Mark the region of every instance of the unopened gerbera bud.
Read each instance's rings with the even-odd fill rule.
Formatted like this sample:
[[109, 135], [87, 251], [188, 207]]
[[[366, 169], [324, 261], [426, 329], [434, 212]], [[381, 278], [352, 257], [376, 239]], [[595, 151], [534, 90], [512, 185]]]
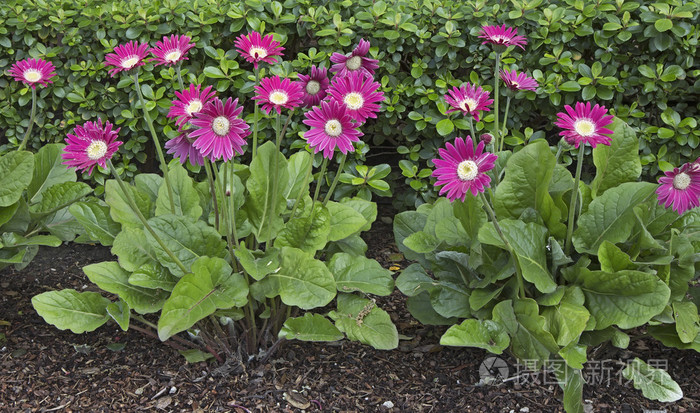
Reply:
[[480, 135], [480, 139], [485, 145], [489, 145], [493, 140], [493, 135], [489, 133], [485, 133]]
[[227, 189], [225, 193], [225, 196], [230, 197], [231, 195], [231, 190], [229, 189]]

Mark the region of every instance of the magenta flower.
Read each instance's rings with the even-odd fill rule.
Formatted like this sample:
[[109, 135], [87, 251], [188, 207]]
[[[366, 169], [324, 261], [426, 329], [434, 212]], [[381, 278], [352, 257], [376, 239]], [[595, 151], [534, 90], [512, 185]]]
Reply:
[[213, 98], [199, 112], [195, 113], [195, 117], [189, 123], [195, 128], [188, 133], [188, 137], [193, 140], [193, 147], [200, 151], [201, 155], [213, 160], [217, 160], [221, 158], [225, 161], [232, 159], [235, 153], [243, 154], [242, 145], [246, 144], [244, 139], [249, 133], [249, 125], [242, 119], [238, 117], [242, 111], [243, 107], [238, 105], [238, 99], [233, 101], [229, 97], [225, 103], [218, 98]]
[[113, 66], [113, 68], [109, 70], [111, 77], [122, 71], [128, 71], [136, 67], [144, 65], [145, 63], [144, 59], [147, 57], [149, 50], [148, 44], [142, 44], [135, 41], [131, 41], [127, 43], [116, 47], [115, 46], [114, 53], [106, 54], [105, 61], [106, 66]]
[[686, 211], [700, 206], [700, 166], [696, 163], [687, 163], [680, 168], [676, 168], [672, 171], [665, 172], [665, 176], [658, 179], [660, 184], [656, 191], [659, 204], [667, 208], [672, 205], [672, 209], [681, 214]]
[[328, 159], [332, 159], [335, 148], [337, 148], [344, 154], [354, 150], [353, 143], [360, 141], [359, 137], [363, 135], [356, 127], [352, 120], [352, 118], [346, 111], [344, 107], [335, 100], [329, 101], [322, 101], [320, 106], [313, 107], [311, 110], [305, 113], [306, 119], [302, 122], [312, 128], [303, 135], [309, 144], [314, 150], [314, 154], [323, 151], [323, 156]]
[[260, 33], [253, 31], [246, 36], [242, 35], [237, 38], [234, 44], [243, 57], [249, 62], [254, 64], [254, 68], [258, 68], [258, 63], [262, 61], [271, 64], [276, 63], [278, 59], [273, 56], [282, 56], [283, 47], [280, 47], [280, 43], [273, 40], [272, 33], [262, 37]]
[[335, 53], [329, 58], [334, 63], [330, 70], [334, 73], [341, 77], [347, 76], [350, 72], [359, 72], [370, 77], [374, 75], [374, 71], [379, 67], [378, 60], [366, 57], [370, 47], [370, 43], [361, 38], [358, 45], [349, 55], [344, 55], [340, 53]]
[[278, 76], [262, 78], [259, 86], [255, 86], [255, 90], [258, 94], [253, 98], [258, 105], [262, 105], [262, 110], [268, 115], [272, 109], [276, 110], [280, 115], [282, 108], [292, 109], [302, 104], [303, 91], [299, 83], [293, 82], [289, 78], [282, 79]]
[[120, 128], [112, 129], [112, 124], [107, 120], [103, 126], [102, 120], [100, 119], [96, 122], [88, 121], [83, 125], [76, 125], [74, 129], [74, 134], [68, 134], [65, 140], [67, 144], [62, 153], [63, 164], [83, 171], [87, 170], [90, 175], [94, 167], [97, 164], [104, 168], [108, 168], [106, 162], [112, 157], [122, 143], [121, 141], [116, 141]]
[[575, 111], [570, 105], [565, 105], [566, 113], [561, 112], [557, 114], [558, 119], [554, 124], [565, 130], [559, 133], [571, 144], [578, 148], [581, 143], [588, 143], [594, 148], [600, 143], [610, 146], [611, 138], [605, 135], [614, 133], [605, 127], [613, 122], [613, 115], [607, 115], [607, 109], [603, 106], [596, 105], [592, 107], [590, 102], [585, 103], [577, 102], [575, 106]]
[[302, 101], [304, 107], [310, 107], [318, 105], [326, 96], [327, 92], [326, 91], [329, 85], [329, 80], [327, 74], [327, 68], [317, 68], [315, 65], [311, 67], [311, 75], [305, 75], [299, 74], [297, 83], [301, 86], [303, 92]]
[[467, 83], [459, 88], [454, 87], [452, 90], [448, 91], [448, 95], [444, 95], [445, 101], [453, 107], [447, 110], [448, 113], [460, 111], [465, 115], [471, 114], [478, 123], [479, 119], [479, 111], [491, 111], [487, 106], [493, 103], [493, 99], [489, 99], [489, 93], [480, 87]]
[[169, 140], [164, 144], [168, 154], [172, 154], [174, 158], [178, 158], [180, 162], [184, 165], [188, 158], [190, 163], [193, 166], [197, 165], [201, 166], [204, 165], [204, 158], [198, 149], [196, 149], [193, 145], [194, 140], [189, 138], [186, 133], [182, 133], [175, 138]]
[[50, 80], [55, 74], [55, 68], [52, 63], [39, 58], [37, 59], [28, 58], [23, 60], [17, 61], [8, 72], [16, 81], [20, 81], [31, 87], [33, 89], [35, 89], [37, 84], [40, 84], [45, 87], [49, 83], [54, 83]]
[[436, 167], [431, 176], [438, 178], [434, 186], [443, 186], [440, 190], [439, 194], [447, 193], [446, 197], [452, 202], [457, 199], [464, 201], [468, 192], [475, 196], [484, 191], [490, 185], [490, 177], [485, 173], [493, 168], [497, 156], [491, 153], [482, 153], [486, 142], [480, 141], [475, 151], [471, 137], [465, 138], [456, 137], [454, 145], [447, 143], [445, 149], [441, 148], [437, 151], [442, 159], [432, 159]]
[[171, 35], [170, 37], [164, 36], [162, 41], [156, 42], [156, 47], [149, 51], [153, 54], [156, 66], [161, 65], [172, 65], [184, 60], [189, 60], [186, 55], [189, 50], [195, 46], [194, 42], [190, 44], [191, 38], [185, 35], [180, 36], [176, 35]]
[[175, 92], [177, 99], [172, 101], [167, 117], [176, 118], [176, 123], [178, 127], [182, 127], [193, 118], [195, 114], [199, 112], [202, 108], [216, 96], [216, 92], [211, 90], [211, 85], [200, 91], [201, 85], [190, 84], [189, 89], [185, 89], [181, 92]]
[[527, 43], [525, 36], [517, 36], [517, 28], [506, 27], [505, 24], [501, 26], [482, 26], [480, 33], [478, 37], [486, 40], [482, 44], [490, 43], [495, 45], [506, 46], [517, 46], [524, 50], [524, 47]]
[[523, 90], [536, 91], [536, 88], [539, 86], [535, 79], [529, 76], [525, 73], [519, 73], [515, 71], [510, 72], [506, 69], [500, 72], [500, 77], [508, 88], [514, 91]]
[[345, 106], [348, 114], [354, 119], [360, 123], [364, 123], [367, 118], [377, 118], [376, 113], [380, 111], [381, 107], [379, 103], [384, 100], [384, 96], [382, 92], [376, 92], [381, 85], [371, 77], [367, 77], [358, 72], [350, 72], [348, 76], [344, 77], [335, 77], [328, 91], [328, 92], [333, 99]]

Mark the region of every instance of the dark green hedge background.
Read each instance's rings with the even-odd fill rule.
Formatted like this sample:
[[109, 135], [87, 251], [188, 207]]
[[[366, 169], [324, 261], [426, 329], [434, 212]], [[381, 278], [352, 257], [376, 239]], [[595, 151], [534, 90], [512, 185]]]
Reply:
[[[559, 139], [552, 122], [564, 104], [590, 100], [610, 108], [639, 132], [646, 174], [652, 180], [660, 171], [699, 157], [700, 69], [698, 53], [700, 2], [669, 0], [654, 3], [622, 0], [582, 1], [467, 1], [438, 0], [354, 1], [290, 0], [283, 2], [200, 0], [105, 1], [101, 0], [4, 0], [0, 6], [0, 111], [0, 152], [16, 147], [28, 125], [32, 93], [5, 73], [16, 60], [37, 56], [52, 61], [58, 69], [53, 85], [40, 89], [37, 132], [28, 146], [36, 150], [45, 142], [61, 142], [74, 125], [101, 116], [119, 124], [125, 144], [120, 151], [121, 166], [130, 174], [152, 167], [153, 150], [134, 104], [137, 100], [130, 80], [125, 76], [110, 78], [102, 62], [115, 45], [134, 39], [153, 45], [166, 34], [189, 34], [197, 44], [185, 66], [185, 81], [214, 85], [220, 96], [243, 97], [252, 117], [252, 68], [239, 57], [233, 46], [236, 37], [251, 30], [273, 33], [285, 48], [285, 63], [272, 69], [275, 74], [290, 75], [327, 61], [332, 52], [349, 53], [361, 37], [372, 42], [371, 54], [381, 65], [376, 77], [382, 84], [388, 101], [378, 119], [363, 126], [366, 145], [356, 161], [371, 164], [380, 163], [376, 155], [400, 153], [403, 159], [395, 173], [415, 190], [403, 195], [405, 203], [417, 203], [435, 196], [425, 169], [443, 141], [465, 133], [468, 124], [461, 116], [452, 116], [456, 130], [441, 137], [434, 125], [446, 118], [443, 97], [448, 88], [470, 80], [492, 90], [492, 49], [477, 38], [481, 25], [504, 24], [515, 27], [529, 40], [525, 51], [513, 50], [504, 56], [504, 67], [531, 73], [541, 85], [538, 93], [520, 93], [511, 106], [510, 143], [515, 144], [529, 138], [545, 136], [553, 143]], [[173, 137], [173, 126], [165, 118], [176, 84], [173, 71], [147, 65], [142, 74], [150, 109], [163, 133]], [[299, 113], [291, 124], [286, 145], [300, 145], [301, 117]], [[476, 127], [487, 130], [494, 118], [490, 114]]]

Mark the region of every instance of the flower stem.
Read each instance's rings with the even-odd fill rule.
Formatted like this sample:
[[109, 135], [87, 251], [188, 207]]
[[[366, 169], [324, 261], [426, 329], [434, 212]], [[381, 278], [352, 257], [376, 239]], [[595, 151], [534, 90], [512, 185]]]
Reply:
[[230, 160], [228, 164], [229, 170], [229, 184], [231, 193], [230, 194], [229, 205], [231, 229], [231, 233], [233, 238], [234, 243], [238, 249], [239, 246], [239, 241], [237, 236], [235, 216], [235, 209], [234, 194], [235, 190], [234, 177], [234, 165], [233, 160]]
[[507, 122], [511, 100], [511, 96], [507, 96], [507, 99], [505, 112], [503, 122], [502, 131], [501, 135], [502, 137], [498, 151], [503, 151], [505, 137], [506, 135], [506, 130]]
[[129, 205], [147, 230], [161, 247], [183, 272], [186, 274], [190, 272], [183, 264], [165, 244], [159, 236], [155, 232], [146, 219], [140, 210], [136, 205], [131, 195], [130, 189], [126, 187], [124, 183], [111, 162], [111, 160], [107, 160], [107, 164], [110, 170], [117, 181]]
[[312, 208], [318, 198], [322, 184], [322, 181], [327, 167], [328, 161], [328, 159], [324, 157], [324, 159], [322, 163], [321, 169], [319, 177], [315, 191], [312, 203]]
[[579, 188], [579, 183], [582, 170], [585, 146], [582, 143], [579, 148], [578, 161], [571, 200], [569, 208], [567, 232], [565, 243], [565, 254], [569, 255], [571, 248], [571, 241], [575, 217], [575, 212], [577, 204]]
[[499, 144], [493, 148], [502, 148], [503, 145], [501, 141], [499, 125], [499, 99], [500, 95], [499, 90], [500, 81], [499, 83], [500, 60], [501, 54], [497, 52], [496, 53], [494, 77], [494, 113], [495, 118], [494, 129], [494, 138]]
[[331, 198], [333, 194], [333, 192], [339, 180], [340, 175], [343, 171], [344, 166], [347, 158], [347, 154], [343, 154], [342, 158], [334, 179], [326, 197], [325, 198], [323, 203], [324, 207]]
[[180, 90], [184, 90], [184, 83], [181, 74], [181, 67], [182, 61], [181, 61], [177, 64], [176, 69], [177, 75], [180, 88]]
[[[258, 117], [259, 109], [256, 101], [254, 105], [254, 115], [253, 140], [252, 155], [252, 159], [255, 159], [257, 152], [257, 148], [258, 126]], [[259, 82], [259, 69], [255, 67], [254, 71], [255, 77], [255, 86], [258, 86]]]
[[156, 133], [140, 88], [138, 77], [138, 71], [136, 71], [134, 75], [134, 83], [144, 114], [145, 119], [147, 123], [152, 136], [155, 148], [159, 158], [162, 173], [163, 173], [166, 185], [168, 191], [171, 213], [175, 214], [176, 212], [172, 187], [170, 181], [168, 167], [164, 157], [160, 143]]
[[215, 216], [215, 226], [217, 230], [220, 230], [220, 222], [219, 211], [218, 200], [216, 196], [216, 192], [213, 174], [208, 159], [205, 159], [204, 162], [205, 169], [209, 183], [210, 187], [210, 192], [213, 200], [213, 204]]
[[32, 88], [32, 106], [29, 124], [22, 141], [17, 151], [22, 151], [25, 147], [32, 130], [35, 121], [36, 109], [37, 93], [35, 88]]
[[477, 135], [477, 131], [475, 129], [474, 125], [473, 116], [469, 115], [470, 132], [471, 132], [474, 148], [476, 148], [477, 144], [476, 140], [477, 138], [476, 133]]
[[495, 215], [495, 213], [488, 202], [484, 194], [480, 193], [481, 200], [487, 212], [490, 217], [499, 236], [504, 243], [514, 261], [519, 291], [520, 298], [526, 298], [526, 295], [523, 277], [518, 258], [509, 242], [504, 235]]

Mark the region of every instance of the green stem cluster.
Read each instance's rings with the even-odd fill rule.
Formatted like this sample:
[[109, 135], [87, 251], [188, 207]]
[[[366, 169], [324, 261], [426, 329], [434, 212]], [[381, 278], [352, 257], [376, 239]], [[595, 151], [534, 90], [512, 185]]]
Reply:
[[499, 83], [500, 64], [500, 60], [501, 54], [497, 52], [496, 53], [494, 77], [494, 114], [495, 118], [494, 127], [494, 137], [496, 144], [494, 145], [494, 149], [498, 148], [502, 148], [503, 144], [502, 141], [502, 137], [500, 136], [499, 119], [499, 100], [500, 96], [499, 89], [500, 81]]

